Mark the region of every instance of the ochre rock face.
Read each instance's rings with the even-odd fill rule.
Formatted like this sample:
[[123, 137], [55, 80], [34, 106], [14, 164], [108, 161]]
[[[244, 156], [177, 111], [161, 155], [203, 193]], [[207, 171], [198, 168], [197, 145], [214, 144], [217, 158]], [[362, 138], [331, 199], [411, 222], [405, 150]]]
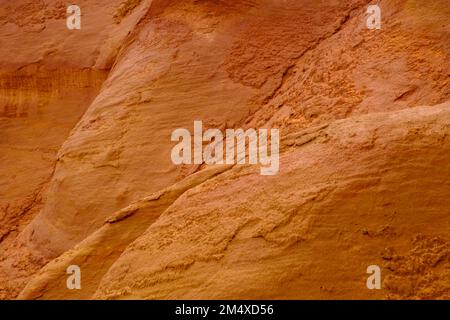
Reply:
[[[450, 220], [450, 30], [448, 1], [381, 0], [382, 29], [369, 30], [366, 25], [369, 1], [255, 0], [249, 1], [141, 0], [77, 1], [82, 13], [81, 30], [66, 29], [66, 5], [56, 0], [35, 1], [24, 0], [0, 4], [0, 299], [45, 299], [341, 299], [427, 299], [450, 298], [449, 240]], [[175, 165], [171, 158], [171, 133], [180, 127], [192, 131], [195, 120], [202, 120], [205, 129], [276, 128], [280, 131], [280, 169], [274, 176], [260, 175], [260, 165]], [[376, 265], [382, 269], [382, 289], [370, 291], [366, 286], [367, 266]], [[82, 290], [68, 290], [66, 268], [72, 264], [81, 267]]]

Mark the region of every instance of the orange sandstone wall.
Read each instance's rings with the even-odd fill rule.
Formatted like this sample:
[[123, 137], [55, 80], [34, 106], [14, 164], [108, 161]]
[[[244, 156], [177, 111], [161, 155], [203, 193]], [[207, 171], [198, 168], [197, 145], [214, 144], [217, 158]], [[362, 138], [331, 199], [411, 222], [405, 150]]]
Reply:
[[[382, 30], [370, 30], [366, 27], [368, 1], [257, 0], [243, 1], [147, 0], [77, 1], [82, 11], [81, 30], [67, 30], [65, 7], [60, 1], [21, 1], [1, 4], [0, 11], [0, 182], [0, 297], [6, 299], [98, 299], [283, 298], [294, 299], [449, 298], [449, 266], [450, 190], [449, 179], [450, 86], [449, 9], [447, 1], [381, 0]], [[278, 128], [281, 135], [280, 172], [274, 176], [260, 176], [258, 166], [173, 165], [171, 134], [177, 127], [192, 130], [194, 120], [202, 120], [205, 128]], [[66, 267], [79, 264], [84, 280], [82, 290], [66, 290]], [[366, 289], [366, 267], [375, 264], [383, 269], [382, 290]]]

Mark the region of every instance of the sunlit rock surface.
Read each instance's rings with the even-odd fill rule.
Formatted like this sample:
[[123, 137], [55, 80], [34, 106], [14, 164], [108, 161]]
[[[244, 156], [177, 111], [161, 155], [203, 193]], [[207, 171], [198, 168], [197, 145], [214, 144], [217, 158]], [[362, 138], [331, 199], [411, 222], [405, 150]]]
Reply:
[[[275, 298], [298, 299], [449, 298], [450, 158], [450, 10], [447, 1], [381, 0], [382, 30], [366, 29], [368, 1], [257, 0], [243, 1], [148, 0], [78, 1], [82, 14], [81, 30], [67, 30], [65, 4], [58, 1], [21, 1], [0, 3], [0, 277], [0, 299], [108, 299]], [[194, 120], [202, 120], [206, 128], [279, 128], [281, 136], [280, 171], [276, 176], [262, 176], [257, 165], [174, 165], [171, 160], [171, 133], [178, 128], [192, 128]], [[82, 290], [66, 289], [67, 266], [79, 264], [83, 275]], [[368, 265], [379, 265], [382, 270], [382, 290], [366, 289]]]

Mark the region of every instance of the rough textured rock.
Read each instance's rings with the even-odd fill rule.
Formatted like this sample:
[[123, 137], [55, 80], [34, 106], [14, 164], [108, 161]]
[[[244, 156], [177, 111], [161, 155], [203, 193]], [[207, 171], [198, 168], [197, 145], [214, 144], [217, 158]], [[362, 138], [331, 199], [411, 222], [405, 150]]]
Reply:
[[59, 1], [20, 1], [11, 2], [1, 1], [0, 6], [0, 100], [0, 186], [0, 247], [2, 267], [0, 271], [0, 297], [10, 297], [18, 293], [23, 285], [23, 279], [27, 279], [48, 260], [37, 251], [29, 250], [28, 239], [18, 236], [33, 218], [42, 208], [45, 191], [52, 179], [59, 149], [73, 128], [98, 94], [102, 85], [127, 34], [140, 17], [139, 12], [128, 16], [120, 26], [115, 24], [111, 17], [120, 1], [96, 1], [96, 5], [89, 1], [78, 2], [81, 7], [88, 6], [88, 10], [83, 11], [83, 26], [81, 30], [69, 31], [66, 27], [66, 5]]
[[[49, 0], [34, 2], [24, 0], [1, 5], [0, 14], [0, 89], [0, 182], [0, 297], [37, 299], [83, 298], [448, 298], [450, 203], [449, 167], [450, 97], [450, 11], [447, 1], [382, 0], [382, 30], [366, 29], [368, 1], [253, 0], [249, 1], [142, 0], [78, 1], [83, 13], [81, 30], [66, 30], [64, 3]], [[189, 128], [199, 118], [209, 128], [279, 128], [282, 135], [281, 173], [272, 177], [259, 176], [259, 168], [251, 166], [174, 166], [170, 157], [170, 135], [175, 128]], [[372, 291], [365, 288], [366, 268], [373, 263], [383, 267], [383, 289]], [[79, 264], [83, 273], [83, 289], [74, 291], [65, 289], [66, 269], [69, 264]]]
[[[417, 108], [412, 114], [407, 110], [390, 113], [381, 113], [338, 121], [311, 134], [311, 142], [288, 148], [281, 159], [281, 174], [269, 178], [261, 176], [255, 168], [236, 168], [186, 192], [140, 237], [130, 245], [102, 279], [95, 298], [216, 298], [220, 299], [243, 298], [330, 298], [334, 296], [345, 298], [377, 297], [387, 292], [372, 293], [364, 290], [367, 265], [376, 264], [392, 270], [385, 282], [388, 294], [400, 294], [410, 297], [432, 298], [448, 296], [449, 256], [447, 239], [449, 227], [448, 206], [450, 169], [445, 165], [449, 154], [450, 104], [433, 108]], [[422, 247], [420, 251], [406, 254], [411, 262], [400, 261], [402, 255], [417, 244]], [[301, 142], [303, 135], [292, 139]], [[387, 249], [393, 257], [384, 256]]]

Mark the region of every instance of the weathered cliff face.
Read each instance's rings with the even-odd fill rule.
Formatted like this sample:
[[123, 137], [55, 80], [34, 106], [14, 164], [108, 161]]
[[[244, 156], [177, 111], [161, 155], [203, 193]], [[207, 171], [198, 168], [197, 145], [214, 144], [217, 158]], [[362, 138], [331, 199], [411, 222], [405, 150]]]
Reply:
[[[25, 1], [2, 7], [0, 18], [2, 42], [0, 67], [1, 191], [0, 296], [27, 298], [384, 298], [448, 298], [450, 205], [449, 164], [450, 147], [449, 12], [447, 1], [382, 0], [382, 30], [368, 30], [366, 25], [368, 1], [193, 1], [116, 1], [78, 2], [83, 14], [81, 31], [65, 29], [65, 7], [53, 0], [31, 6]], [[192, 128], [193, 120], [202, 120], [206, 128], [280, 128], [281, 136], [280, 174], [262, 177], [257, 166], [174, 165], [171, 160], [171, 133], [178, 128]], [[383, 268], [383, 289], [372, 291], [365, 288], [366, 267], [374, 263]], [[83, 290], [66, 290], [66, 267], [73, 264], [82, 267]]]
[[[208, 298], [226, 299], [239, 298], [349, 298], [382, 297], [385, 293], [364, 290], [367, 266], [374, 264], [392, 271], [384, 283], [389, 294], [410, 297], [434, 298], [448, 295], [448, 278], [449, 245], [446, 239], [449, 228], [448, 210], [449, 168], [445, 166], [450, 149], [448, 138], [450, 107], [448, 103], [439, 108], [418, 108], [412, 115], [408, 110], [389, 114], [382, 113], [335, 122], [316, 131], [287, 138], [288, 147], [282, 157], [280, 174], [269, 178], [261, 176], [254, 168], [235, 168], [184, 193], [135, 241], [128, 247], [103, 278], [94, 298], [143, 298], [150, 299], [173, 298], [177, 299]], [[442, 267], [434, 268], [437, 261], [442, 262]], [[304, 144], [305, 134], [311, 142]]]
[[[0, 297], [11, 297], [18, 293], [26, 280], [47, 261], [38, 251], [29, 250], [29, 240], [18, 236], [43, 207], [46, 189], [52, 179], [59, 149], [73, 128], [98, 94], [125, 36], [139, 18], [139, 11], [126, 16], [119, 27], [110, 17], [121, 1], [96, 1], [96, 5], [89, 1], [80, 1], [80, 5], [90, 7], [83, 14], [83, 21], [86, 25], [80, 30], [71, 31], [66, 28], [66, 6], [58, 1], [2, 1], [0, 8], [0, 128], [1, 132], [0, 139], [0, 246], [2, 265], [0, 274], [1, 284]], [[103, 8], [112, 5], [108, 11]]]

